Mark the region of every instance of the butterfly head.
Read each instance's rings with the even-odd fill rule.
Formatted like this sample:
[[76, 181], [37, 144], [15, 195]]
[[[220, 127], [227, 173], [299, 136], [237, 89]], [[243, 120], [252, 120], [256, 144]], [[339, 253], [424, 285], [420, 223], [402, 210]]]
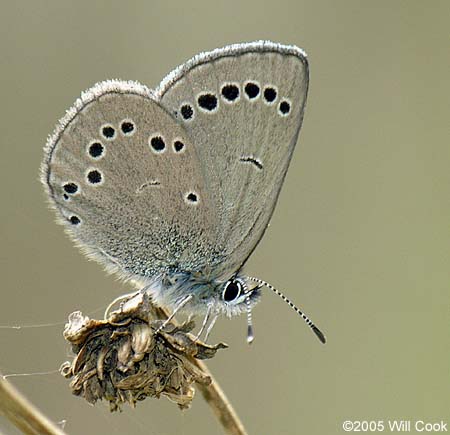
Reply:
[[233, 275], [227, 279], [217, 279], [211, 278], [210, 274], [181, 272], [162, 279], [158, 286], [152, 286], [150, 292], [157, 305], [170, 308], [172, 311], [176, 309], [179, 303], [188, 295], [192, 296], [189, 302], [185, 306], [184, 310], [188, 313], [203, 315], [209, 310], [212, 314], [224, 315], [230, 317], [244, 313], [253, 308], [259, 300], [261, 295], [260, 284], [252, 282], [245, 276], [238, 274]]
[[219, 306], [221, 307], [220, 311], [224, 313], [229, 317], [236, 315], [238, 315], [251, 309], [259, 302], [261, 294], [260, 290], [261, 286], [257, 285], [256, 286], [244, 276], [235, 276], [223, 283], [221, 283], [221, 287], [222, 291], [220, 297]]

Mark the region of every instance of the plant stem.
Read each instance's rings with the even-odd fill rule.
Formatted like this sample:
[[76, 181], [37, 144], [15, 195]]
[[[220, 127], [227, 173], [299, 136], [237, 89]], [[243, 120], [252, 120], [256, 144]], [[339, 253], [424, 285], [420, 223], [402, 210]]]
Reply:
[[248, 435], [239, 417], [223, 391], [205, 364], [201, 361], [193, 359], [194, 364], [206, 374], [211, 377], [212, 383], [206, 386], [198, 383], [197, 385], [205, 400], [212, 409], [216, 416], [219, 420], [228, 435]]
[[[248, 435], [238, 415], [219, 384], [211, 373], [209, 369], [204, 362], [194, 358], [190, 358], [191, 362], [200, 369], [203, 373], [211, 378], [211, 383], [208, 385], [204, 385], [197, 383], [198, 388], [202, 394], [205, 400], [211, 408], [223, 427], [226, 434], [229, 435]], [[156, 308], [162, 318], [168, 318], [169, 314], [164, 308]], [[174, 324], [178, 323], [173, 319]]]
[[1, 413], [26, 435], [65, 435], [65, 432], [61, 430], [58, 426], [49, 419], [26, 398], [0, 373], [0, 415]]

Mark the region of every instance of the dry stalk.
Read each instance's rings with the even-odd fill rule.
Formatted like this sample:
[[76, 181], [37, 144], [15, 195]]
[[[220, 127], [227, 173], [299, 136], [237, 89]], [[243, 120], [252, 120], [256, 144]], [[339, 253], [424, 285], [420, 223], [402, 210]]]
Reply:
[[6, 380], [4, 376], [0, 373], [0, 413], [8, 419], [19, 429], [26, 435], [65, 435], [65, 432], [61, 430], [58, 426], [49, 419], [14, 387], [11, 383]]

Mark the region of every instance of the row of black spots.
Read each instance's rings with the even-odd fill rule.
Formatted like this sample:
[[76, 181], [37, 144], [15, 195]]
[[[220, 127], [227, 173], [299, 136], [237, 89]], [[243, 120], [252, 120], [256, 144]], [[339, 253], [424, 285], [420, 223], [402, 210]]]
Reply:
[[[244, 91], [246, 95], [249, 100], [255, 100], [260, 96], [261, 90], [260, 86], [257, 82], [249, 81], [244, 84]], [[275, 103], [278, 96], [278, 92], [276, 87], [271, 85], [266, 85], [263, 90], [262, 94], [265, 104], [271, 105]], [[290, 113], [291, 106], [290, 102], [286, 99], [282, 99], [279, 103], [278, 107], [278, 111], [280, 115], [286, 116]]]
[[[95, 160], [102, 158], [105, 154], [106, 149], [102, 142], [98, 140], [94, 140], [87, 146], [87, 151], [90, 157]], [[91, 185], [96, 186], [103, 184], [104, 180], [103, 174], [99, 169], [91, 168], [86, 173], [86, 182]], [[135, 133], [136, 127], [134, 121], [128, 119], [124, 119], [119, 123], [119, 127], [122, 134], [126, 136], [130, 136]], [[101, 126], [100, 131], [101, 136], [106, 140], [110, 141], [115, 139], [117, 135], [116, 129], [110, 124], [105, 124]], [[63, 186], [65, 193], [63, 196], [66, 201], [70, 198], [67, 194], [75, 194], [79, 188], [75, 183], [69, 182]]]
[[[238, 100], [240, 96], [240, 92], [238, 84], [233, 83], [229, 83], [222, 86], [221, 90], [221, 94], [223, 99], [228, 102], [234, 102]], [[244, 83], [244, 92], [247, 99], [252, 100], [257, 99], [260, 95], [261, 91], [260, 86], [257, 82], [253, 81], [249, 81]], [[263, 93], [263, 97], [266, 103], [270, 104], [274, 102], [277, 96], [277, 89], [273, 86], [269, 85], [264, 88]]]
[[[278, 96], [277, 87], [270, 85], [265, 86], [261, 94], [261, 86], [255, 81], [248, 81], [244, 83], [244, 91], [246, 98], [250, 101], [255, 101], [262, 95], [265, 103], [269, 105], [275, 104]], [[218, 97], [213, 93], [202, 93], [197, 98], [197, 104], [200, 109], [205, 112], [215, 112], [218, 108]], [[240, 97], [240, 90], [238, 84], [234, 83], [227, 83], [222, 86], [220, 92], [223, 100], [228, 103], [233, 103], [239, 101]], [[191, 121], [194, 117], [195, 112], [191, 104], [185, 102], [180, 108], [181, 117], [186, 121]], [[286, 99], [282, 99], [278, 106], [278, 111], [280, 115], [286, 116], [289, 114], [291, 107], [290, 102]]]
[[[150, 136], [149, 141], [149, 145], [154, 152], [159, 154], [160, 153], [164, 152], [166, 149], [166, 142], [163, 136], [162, 136], [158, 134]], [[179, 139], [175, 139], [172, 144], [173, 149], [175, 153], [179, 153], [185, 150], [185, 144]]]
[[[197, 104], [199, 109], [205, 112], [213, 113], [217, 111], [219, 106], [219, 102], [218, 98], [215, 94], [210, 92], [206, 92], [198, 95], [197, 100]], [[222, 98], [229, 103], [238, 101], [240, 94], [239, 87], [233, 83], [229, 83], [222, 86], [221, 91]], [[182, 117], [185, 121], [189, 121], [193, 120], [195, 114], [194, 109], [190, 103], [183, 103], [180, 108], [180, 113]]]
[[[130, 136], [134, 133], [136, 129], [136, 125], [132, 120], [128, 119], [123, 119], [120, 123], [119, 127], [122, 134], [126, 136]], [[100, 133], [104, 139], [109, 140], [113, 140], [116, 138], [117, 134], [116, 130], [114, 126], [110, 124], [103, 124], [100, 129]]]
[[[87, 147], [87, 151], [89, 155], [92, 159], [97, 160], [103, 157], [106, 151], [105, 147], [101, 141], [97, 140], [93, 140]], [[120, 130], [124, 136], [130, 136], [135, 133], [136, 128], [135, 123], [129, 119], [125, 119], [120, 122]], [[111, 141], [115, 139], [117, 135], [116, 130], [111, 124], [104, 124], [100, 129], [100, 133], [103, 138], [108, 141]]]
[[276, 87], [272, 85], [266, 85], [263, 89], [261, 95], [261, 88], [258, 82], [253, 81], [249, 81], [244, 84], [244, 91], [248, 100], [254, 100], [258, 98], [262, 95], [265, 103], [269, 105], [273, 104], [277, 98], [278, 94], [278, 91]]

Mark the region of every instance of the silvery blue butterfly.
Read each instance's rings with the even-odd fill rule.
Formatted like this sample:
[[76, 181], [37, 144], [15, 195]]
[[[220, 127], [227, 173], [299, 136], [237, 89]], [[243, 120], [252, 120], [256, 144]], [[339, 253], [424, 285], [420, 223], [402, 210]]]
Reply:
[[61, 120], [48, 140], [42, 165], [42, 180], [60, 222], [83, 252], [123, 278], [132, 281], [150, 294], [155, 304], [171, 310], [173, 314], [182, 309], [191, 314], [203, 314], [204, 319], [200, 334], [209, 321], [208, 333], [220, 313], [231, 316], [246, 312], [248, 317], [248, 342], [253, 340], [251, 311], [260, 298], [262, 286], [266, 286], [283, 298], [300, 315], [324, 343], [326, 338], [313, 323], [279, 291], [265, 281], [242, 274], [243, 266], [264, 234], [275, 207], [301, 128], [308, 88], [308, 64], [305, 53], [300, 48], [264, 41], [231, 45], [196, 56], [170, 73], [154, 91], [137, 82], [114, 80], [101, 82], [84, 92]]

